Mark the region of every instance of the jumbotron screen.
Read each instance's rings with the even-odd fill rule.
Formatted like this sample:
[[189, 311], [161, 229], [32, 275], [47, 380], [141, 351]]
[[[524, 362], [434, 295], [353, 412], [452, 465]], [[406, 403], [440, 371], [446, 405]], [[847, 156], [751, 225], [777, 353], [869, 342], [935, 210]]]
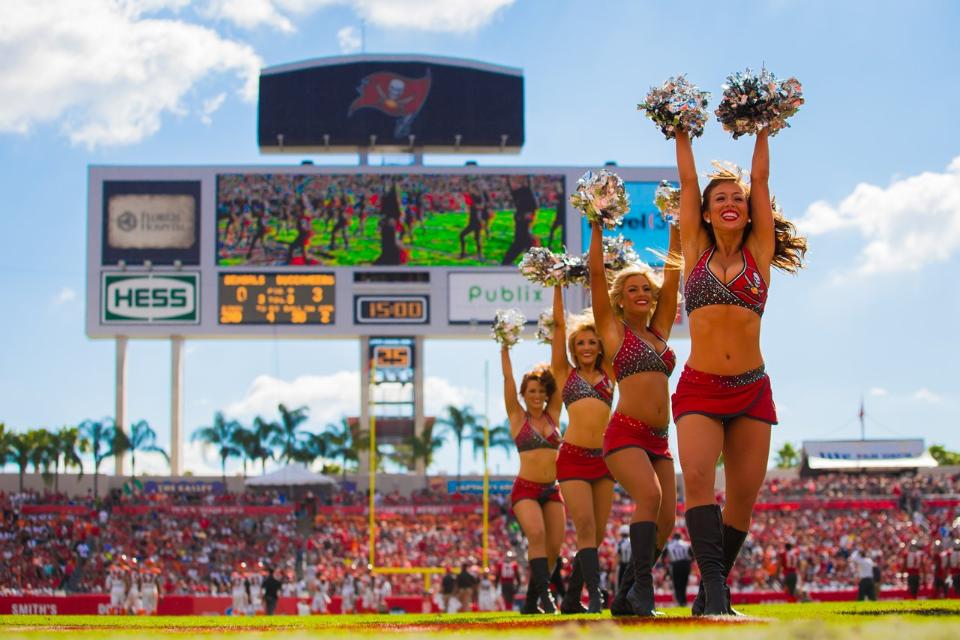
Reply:
[[560, 252], [565, 244], [566, 197], [563, 174], [465, 174], [337, 174], [311, 175], [261, 174], [221, 174], [217, 176], [217, 265], [222, 266], [442, 266], [500, 266], [516, 264], [525, 251], [534, 246], [545, 246]]

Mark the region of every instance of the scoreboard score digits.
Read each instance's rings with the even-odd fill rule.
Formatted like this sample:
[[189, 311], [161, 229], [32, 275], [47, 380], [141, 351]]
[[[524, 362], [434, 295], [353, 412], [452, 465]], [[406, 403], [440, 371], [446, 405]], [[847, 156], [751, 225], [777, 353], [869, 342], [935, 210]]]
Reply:
[[234, 324], [241, 325], [272, 324], [287, 325], [305, 324], [328, 325], [335, 321], [335, 275], [331, 273], [259, 273], [220, 273], [219, 278], [218, 302], [219, 310], [219, 324], [224, 325]]

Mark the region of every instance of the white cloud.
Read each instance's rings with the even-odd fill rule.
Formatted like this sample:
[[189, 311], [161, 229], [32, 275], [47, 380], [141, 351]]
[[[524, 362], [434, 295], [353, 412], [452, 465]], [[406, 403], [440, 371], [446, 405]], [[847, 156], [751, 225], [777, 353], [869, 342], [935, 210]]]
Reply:
[[861, 182], [852, 193], [836, 206], [824, 201], [812, 203], [797, 225], [805, 233], [815, 235], [848, 229], [858, 230], [867, 243], [860, 255], [856, 271], [863, 275], [895, 271], [916, 270], [927, 264], [946, 261], [960, 249], [960, 155], [949, 164], [944, 173], [925, 172], [918, 175], [895, 179], [886, 188]]
[[217, 96], [204, 100], [200, 116], [202, 122], [208, 125], [212, 123], [212, 114], [216, 112], [222, 105], [226, 97], [226, 93], [220, 93]]
[[294, 27], [289, 18], [285, 16], [277, 5], [282, 3], [271, 0], [209, 0], [206, 6], [200, 9], [201, 14], [209, 18], [224, 20], [246, 29], [254, 29], [261, 26], [267, 26], [287, 33], [295, 31]]
[[373, 25], [386, 29], [401, 28], [440, 32], [465, 33], [475, 31], [487, 25], [499, 11], [513, 4], [514, 0], [352, 0], [351, 4], [359, 15]]
[[347, 54], [353, 53], [361, 49], [362, 43], [361, 37], [355, 27], [348, 26], [339, 30], [337, 33], [339, 47], [342, 53]]
[[224, 411], [229, 417], [249, 421], [258, 415], [268, 419], [276, 419], [277, 407], [280, 402], [290, 408], [305, 406], [309, 408], [309, 424], [315, 427], [339, 420], [343, 414], [354, 415], [358, 412], [360, 401], [358, 372], [341, 371], [330, 375], [322, 376], [302, 376], [290, 381], [281, 380], [268, 375], [257, 376], [243, 399], [227, 406]]
[[516, 0], [209, 0], [205, 8], [201, 9], [201, 13], [211, 18], [228, 21], [246, 29], [254, 29], [261, 26], [266, 26], [285, 32], [295, 31], [296, 18], [333, 5], [349, 5], [358, 16], [372, 25], [384, 29], [409, 29], [434, 32], [465, 33], [475, 31], [489, 23], [500, 10], [513, 4]]
[[874, 387], [869, 390], [869, 395], [879, 397], [888, 395], [888, 390], [884, 388]]
[[939, 395], [926, 388], [922, 388], [911, 394], [913, 399], [934, 404], [940, 403], [942, 399]]
[[77, 299], [77, 293], [74, 289], [64, 286], [54, 298], [54, 304], [59, 305], [65, 304], [73, 301]]
[[240, 77], [238, 91], [245, 100], [255, 100], [261, 60], [250, 46], [220, 37], [216, 31], [180, 20], [151, 16], [155, 10], [178, 10], [184, 6], [183, 0], [88, 0], [80, 3], [73, 0], [14, 0], [4, 5], [3, 26], [0, 30], [0, 55], [4, 60], [4, 72], [0, 76], [0, 132], [27, 133], [40, 123], [57, 122], [73, 143], [91, 147], [134, 143], [158, 131], [163, 114], [182, 115], [190, 110], [184, 103], [188, 95], [203, 94], [196, 86], [214, 76], [227, 73]]

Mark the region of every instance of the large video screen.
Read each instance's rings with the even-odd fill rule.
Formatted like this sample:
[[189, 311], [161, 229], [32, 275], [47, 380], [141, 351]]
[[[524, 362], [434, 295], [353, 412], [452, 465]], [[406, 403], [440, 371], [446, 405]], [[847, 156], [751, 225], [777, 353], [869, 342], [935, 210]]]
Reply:
[[[623, 224], [614, 230], [605, 230], [604, 235], [614, 236], [620, 234], [633, 243], [633, 247], [643, 261], [655, 267], [663, 266], [662, 257], [647, 249], [652, 249], [665, 254], [669, 244], [669, 228], [654, 203], [655, 194], [658, 182], [627, 181], [625, 185], [630, 201], [630, 210], [623, 220]], [[591, 230], [588, 222], [582, 218], [582, 249], [585, 253], [589, 248]]]
[[337, 266], [495, 266], [516, 264], [527, 249], [536, 245], [562, 251], [565, 240], [565, 196], [563, 175], [503, 174], [436, 175], [426, 174], [342, 174], [320, 175], [271, 174], [220, 174], [217, 181], [217, 263], [221, 266], [293, 266], [314, 265]]

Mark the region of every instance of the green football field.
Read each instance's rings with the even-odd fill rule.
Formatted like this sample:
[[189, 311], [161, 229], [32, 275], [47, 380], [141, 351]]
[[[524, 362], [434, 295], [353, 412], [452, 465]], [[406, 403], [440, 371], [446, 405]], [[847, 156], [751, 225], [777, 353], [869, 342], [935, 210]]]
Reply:
[[252, 618], [188, 617], [47, 616], [0, 616], [0, 638], [83, 639], [178, 637], [213, 637], [305, 639], [363, 637], [439, 638], [449, 636], [471, 640], [483, 638], [547, 638], [565, 640], [594, 637], [611, 640], [639, 637], [750, 640], [846, 640], [861, 639], [880, 640], [955, 640], [960, 637], [960, 600], [900, 602], [761, 605], [741, 607], [747, 618], [692, 619], [688, 609], [667, 609], [665, 617], [656, 619], [612, 618], [607, 613], [599, 616], [524, 616], [500, 613], [449, 615], [371, 615]]
[[[513, 239], [514, 220], [512, 211], [498, 211], [494, 215], [489, 228], [483, 235], [483, 260], [477, 258], [474, 234], [470, 234], [465, 240], [465, 258], [460, 258], [460, 233], [467, 224], [469, 215], [465, 212], [428, 213], [422, 225], [415, 226], [411, 236], [404, 236], [401, 241], [411, 251], [408, 266], [499, 266]], [[329, 224], [318, 218], [313, 221], [313, 233], [308, 248], [308, 257], [320, 264], [346, 266], [371, 264], [381, 254], [379, 216], [370, 216], [365, 221], [363, 229], [359, 229], [359, 218], [354, 217], [348, 230], [349, 248], [345, 247], [339, 234], [331, 247], [331, 230]], [[271, 264], [276, 260], [285, 261], [288, 247], [297, 235], [295, 230], [283, 228], [278, 220], [272, 219], [265, 240], [268, 252], [259, 247], [255, 250], [252, 264]], [[555, 251], [563, 251], [563, 229], [557, 229], [552, 242], [548, 244], [551, 227], [556, 216], [556, 209], [541, 208], [537, 212], [531, 231], [542, 243]], [[246, 264], [246, 245], [238, 245], [227, 251], [229, 255], [220, 255], [217, 262], [222, 266], [237, 266]], [[218, 238], [222, 245], [227, 222], [221, 219], [218, 223]], [[294, 257], [302, 256], [298, 250]]]

